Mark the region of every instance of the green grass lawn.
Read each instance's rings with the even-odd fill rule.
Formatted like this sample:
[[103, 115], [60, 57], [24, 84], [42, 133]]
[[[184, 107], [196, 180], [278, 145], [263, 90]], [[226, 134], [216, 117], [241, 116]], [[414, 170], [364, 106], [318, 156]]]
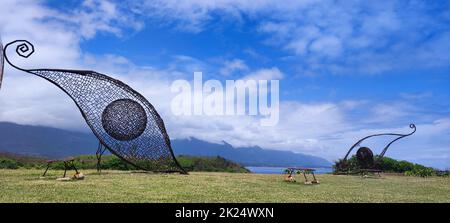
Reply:
[[284, 182], [282, 175], [194, 172], [189, 175], [169, 174], [157, 174], [122, 171], [103, 171], [100, 175], [94, 170], [84, 170], [85, 180], [64, 182], [55, 180], [62, 175], [62, 171], [50, 170], [47, 177], [41, 179], [42, 170], [0, 170], [0, 202], [450, 202], [450, 177], [433, 177], [427, 178], [385, 175], [380, 178], [364, 178], [357, 176], [338, 176], [326, 174], [318, 175], [320, 185], [304, 185], [299, 177], [297, 183]]

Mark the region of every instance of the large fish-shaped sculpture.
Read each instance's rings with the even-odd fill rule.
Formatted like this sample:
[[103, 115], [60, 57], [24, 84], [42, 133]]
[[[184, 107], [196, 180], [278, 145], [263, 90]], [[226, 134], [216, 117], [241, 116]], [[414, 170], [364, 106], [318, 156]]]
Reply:
[[100, 147], [104, 147], [117, 156], [139, 169], [158, 172], [174, 172], [187, 173], [177, 161], [172, 150], [169, 137], [167, 133], [162, 119], [152, 105], [139, 93], [124, 83], [108, 76], [94, 71], [84, 70], [48, 69], [24, 69], [15, 65], [8, 59], [7, 52], [8, 47], [16, 46], [16, 54], [27, 59], [34, 51], [34, 46], [26, 40], [17, 40], [2, 46], [0, 82], [3, 72], [3, 57], [13, 68], [44, 78], [58, 87], [68, 95], [75, 103], [89, 127], [100, 142]]

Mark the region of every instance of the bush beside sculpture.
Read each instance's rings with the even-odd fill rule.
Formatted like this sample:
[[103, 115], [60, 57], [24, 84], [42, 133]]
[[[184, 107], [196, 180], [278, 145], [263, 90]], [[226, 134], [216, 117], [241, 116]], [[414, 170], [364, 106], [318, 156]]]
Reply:
[[[446, 171], [439, 171], [432, 168], [402, 160], [403, 161], [399, 161], [388, 157], [384, 157], [380, 159], [376, 155], [374, 160], [377, 160], [376, 166], [385, 172], [392, 173], [402, 173], [409, 176], [418, 176], [422, 177], [435, 176], [448, 176], [450, 172]], [[334, 173], [342, 172], [351, 173], [358, 172], [361, 168], [355, 155], [351, 157], [351, 158], [345, 161], [341, 159], [335, 162], [333, 166]]]
[[45, 160], [36, 157], [26, 156], [17, 155], [5, 153], [0, 153], [0, 169], [17, 169], [21, 168], [30, 169], [38, 167], [43, 168], [45, 168]]

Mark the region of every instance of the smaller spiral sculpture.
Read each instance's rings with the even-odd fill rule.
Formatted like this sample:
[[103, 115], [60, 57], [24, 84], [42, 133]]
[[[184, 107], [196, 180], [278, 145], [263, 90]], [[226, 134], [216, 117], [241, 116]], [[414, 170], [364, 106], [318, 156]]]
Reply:
[[[414, 130], [408, 134], [388, 133], [376, 134], [367, 136], [357, 141], [348, 151], [343, 160], [345, 162], [353, 149], [358, 146], [360, 146], [363, 141], [370, 138], [380, 136], [398, 136], [398, 137], [388, 143], [384, 148], [378, 157], [378, 161], [382, 159], [390, 146], [395, 142], [403, 138], [411, 135], [415, 133], [416, 132], [416, 128], [415, 124], [410, 124], [409, 127]], [[356, 157], [361, 168], [369, 168], [373, 167], [377, 160], [374, 160], [374, 156], [372, 151], [370, 148], [366, 147], [361, 147], [357, 150]]]

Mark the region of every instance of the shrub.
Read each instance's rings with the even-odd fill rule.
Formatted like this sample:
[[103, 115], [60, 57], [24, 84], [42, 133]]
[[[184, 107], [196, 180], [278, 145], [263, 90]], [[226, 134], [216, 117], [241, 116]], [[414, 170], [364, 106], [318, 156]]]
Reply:
[[421, 165], [415, 165], [412, 169], [412, 170], [405, 171], [405, 173], [404, 174], [408, 176], [412, 176], [427, 177], [431, 176], [435, 173], [434, 169], [427, 167], [425, 167]]
[[112, 158], [103, 162], [102, 163], [102, 168], [105, 169], [124, 170], [134, 170], [135, 168], [130, 164], [115, 156], [112, 157]]
[[357, 171], [360, 169], [359, 164], [357, 160], [356, 156], [352, 156], [351, 158], [346, 160], [340, 159], [338, 161], [337, 160], [333, 166], [334, 173], [338, 173], [342, 172], [349, 173], [356, 171]]
[[[406, 161], [399, 161], [388, 157], [384, 157], [380, 159], [378, 156], [375, 156], [375, 168], [380, 169], [386, 172], [400, 173], [404, 173], [405, 175], [412, 176], [428, 177], [433, 175], [440, 176], [442, 175], [445, 176], [445, 174], [438, 174], [438, 172], [432, 168], [423, 166], [424, 165], [416, 164]], [[335, 164], [333, 167], [335, 173], [344, 172], [350, 173], [358, 171], [360, 168], [357, 161], [356, 156], [352, 156], [351, 158], [346, 161], [342, 160], [342, 159], [335, 162]], [[445, 172], [444, 170], [440, 172]]]
[[0, 158], [0, 169], [18, 169], [20, 167], [20, 163], [17, 162], [11, 159], [5, 158]]
[[448, 170], [444, 171], [436, 171], [436, 176], [445, 177], [450, 177], [450, 171]]

